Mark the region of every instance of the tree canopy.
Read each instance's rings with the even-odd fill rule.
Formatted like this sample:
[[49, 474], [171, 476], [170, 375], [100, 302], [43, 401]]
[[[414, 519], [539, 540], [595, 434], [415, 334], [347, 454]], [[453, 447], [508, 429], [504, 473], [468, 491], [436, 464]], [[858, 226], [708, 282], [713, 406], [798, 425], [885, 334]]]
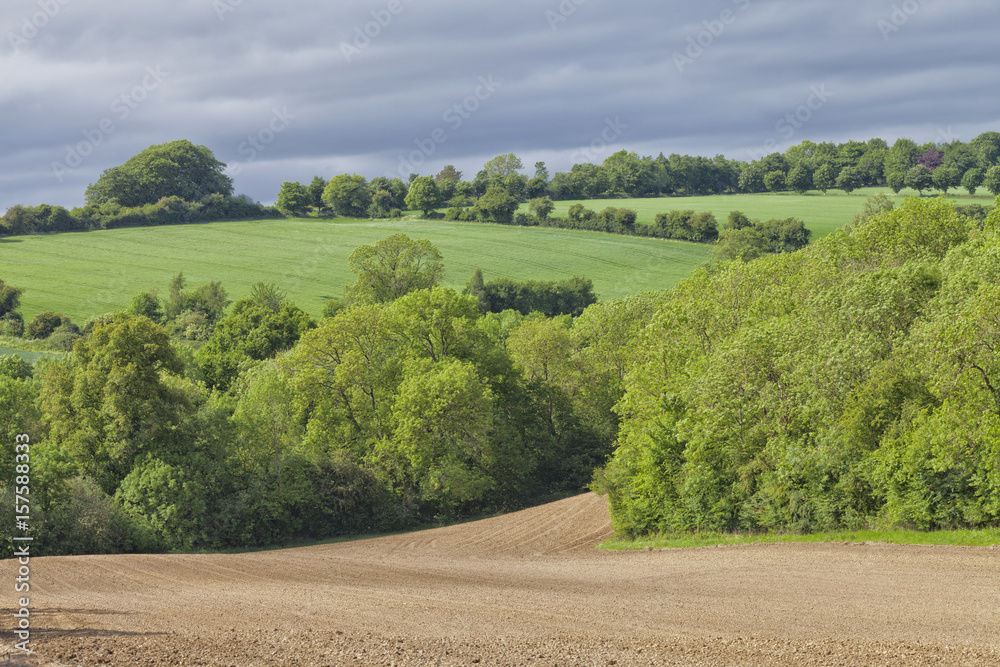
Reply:
[[204, 146], [196, 146], [184, 139], [163, 144], [152, 146], [131, 158], [122, 165], [105, 170], [97, 182], [87, 187], [85, 195], [88, 204], [103, 204], [114, 202], [122, 206], [133, 207], [156, 203], [163, 198], [175, 196], [190, 202], [199, 201], [209, 195], [215, 194], [230, 196], [234, 190], [231, 178], [223, 173], [226, 165], [216, 159], [210, 150]]
[[384, 303], [393, 301], [415, 290], [428, 289], [438, 284], [444, 273], [440, 252], [428, 240], [414, 240], [403, 234], [395, 234], [372, 245], [362, 246], [354, 250], [348, 258], [349, 267], [357, 276], [356, 282], [346, 288], [346, 300], [351, 303]]

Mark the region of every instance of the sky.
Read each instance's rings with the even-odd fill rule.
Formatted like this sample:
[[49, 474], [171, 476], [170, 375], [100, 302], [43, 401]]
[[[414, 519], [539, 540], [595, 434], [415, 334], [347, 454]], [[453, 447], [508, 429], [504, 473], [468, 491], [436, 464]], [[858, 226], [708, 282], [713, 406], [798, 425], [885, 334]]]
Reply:
[[16, 204], [83, 205], [85, 188], [103, 172], [150, 146], [183, 138], [208, 147], [233, 175], [235, 190], [264, 203], [273, 203], [282, 182], [354, 172], [366, 177], [432, 175], [451, 163], [471, 179], [491, 156], [513, 152], [521, 158], [530, 177], [538, 160], [554, 174], [581, 162], [598, 163], [623, 148], [644, 155], [679, 153], [749, 160], [802, 142], [910, 138], [918, 142], [968, 141], [984, 131], [1000, 130], [1000, 89], [998, 79], [1000, 4], [992, 0], [715, 0], [683, 3], [669, 0], [508, 0], [488, 3], [453, 0], [380, 0], [348, 3], [300, 0], [5, 0], [0, 30], [0, 212]]

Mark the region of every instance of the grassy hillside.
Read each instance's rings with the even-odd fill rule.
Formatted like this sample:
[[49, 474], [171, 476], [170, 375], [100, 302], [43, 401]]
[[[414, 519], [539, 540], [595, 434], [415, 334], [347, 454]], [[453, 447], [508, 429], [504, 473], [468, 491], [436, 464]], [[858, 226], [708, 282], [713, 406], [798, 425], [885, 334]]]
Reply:
[[[917, 195], [916, 191], [905, 189], [897, 196], [889, 188], [864, 188], [847, 195], [839, 190], [831, 190], [825, 195], [815, 190], [802, 195], [793, 192], [642, 199], [628, 199], [565, 201], [556, 202], [554, 216], [565, 217], [570, 206], [577, 203], [597, 212], [608, 206], [630, 208], [638, 212], [638, 222], [652, 224], [657, 213], [679, 210], [711, 211], [722, 226], [731, 211], [738, 210], [753, 218], [762, 219], [796, 217], [803, 220], [807, 228], [813, 232], [812, 240], [826, 236], [849, 222], [861, 208], [869, 195], [882, 192], [898, 203], [907, 197]], [[951, 192], [949, 198], [964, 203], [992, 204], [994, 198], [981, 187], [975, 198], [970, 198], [965, 190]], [[527, 212], [527, 205], [522, 205], [521, 212]]]
[[668, 288], [686, 276], [711, 253], [708, 246], [567, 230], [509, 227], [483, 224], [412, 221], [296, 220], [234, 222], [14, 237], [0, 240], [0, 278], [25, 289], [21, 310], [26, 320], [45, 310], [61, 311], [79, 323], [96, 314], [124, 309], [137, 292], [158, 286], [164, 291], [170, 279], [181, 270], [192, 286], [212, 280], [221, 281], [233, 299], [247, 295], [252, 284], [261, 280], [276, 283], [302, 308], [317, 316], [325, 299], [342, 296], [344, 285], [354, 281], [346, 260], [352, 249], [398, 232], [431, 240], [442, 252], [447, 273], [445, 284], [460, 289], [479, 267], [486, 278], [553, 279], [582, 275], [592, 279], [600, 299], [611, 299], [644, 290]]

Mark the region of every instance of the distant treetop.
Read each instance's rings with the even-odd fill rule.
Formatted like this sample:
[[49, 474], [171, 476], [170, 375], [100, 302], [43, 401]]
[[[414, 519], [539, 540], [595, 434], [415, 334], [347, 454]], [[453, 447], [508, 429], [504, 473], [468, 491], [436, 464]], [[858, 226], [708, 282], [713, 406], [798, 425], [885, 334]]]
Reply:
[[232, 195], [233, 187], [231, 178], [223, 173], [226, 165], [216, 159], [210, 150], [204, 146], [196, 146], [186, 139], [152, 146], [131, 158], [122, 165], [105, 170], [97, 181], [88, 187], [85, 194], [88, 203], [102, 204], [114, 201], [123, 206], [139, 206], [155, 203], [165, 197], [177, 196], [186, 201], [198, 201], [210, 194]]

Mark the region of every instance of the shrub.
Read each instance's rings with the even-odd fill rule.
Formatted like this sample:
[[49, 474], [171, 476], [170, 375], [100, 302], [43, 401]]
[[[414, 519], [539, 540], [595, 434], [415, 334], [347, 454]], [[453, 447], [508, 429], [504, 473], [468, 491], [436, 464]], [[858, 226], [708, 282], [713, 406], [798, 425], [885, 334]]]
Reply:
[[63, 314], [50, 311], [45, 311], [37, 315], [28, 325], [25, 332], [28, 338], [35, 339], [46, 339], [57, 329], [62, 326], [71, 324], [70, 319]]

